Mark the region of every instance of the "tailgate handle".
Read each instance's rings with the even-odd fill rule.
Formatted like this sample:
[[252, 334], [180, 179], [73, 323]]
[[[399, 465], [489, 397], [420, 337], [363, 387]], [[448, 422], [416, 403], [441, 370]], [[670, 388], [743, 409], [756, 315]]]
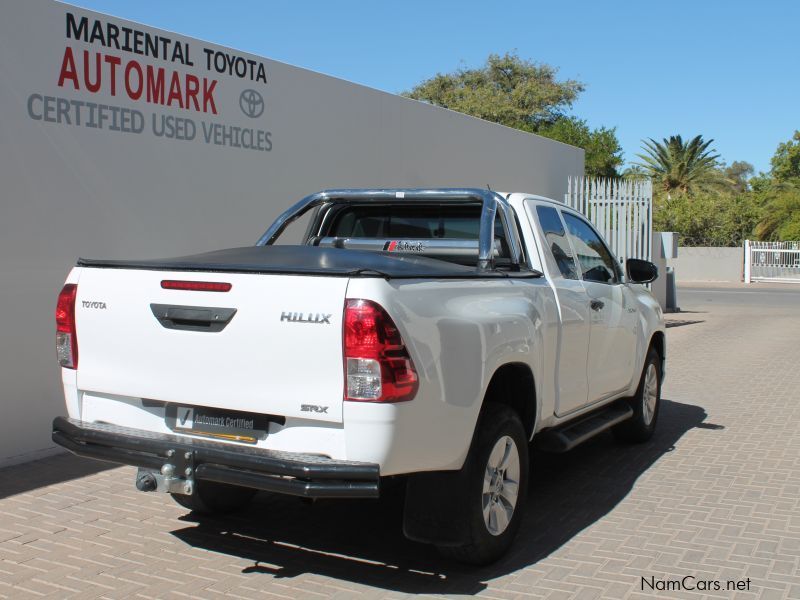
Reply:
[[168, 329], [205, 332], [218, 332], [223, 330], [232, 319], [238, 309], [231, 308], [187, 306], [158, 304], [150, 304], [151, 311], [162, 326]]

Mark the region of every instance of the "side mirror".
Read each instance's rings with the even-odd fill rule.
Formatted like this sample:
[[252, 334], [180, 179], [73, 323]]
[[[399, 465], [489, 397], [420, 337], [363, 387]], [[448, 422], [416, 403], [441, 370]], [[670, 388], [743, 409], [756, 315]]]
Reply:
[[655, 280], [658, 276], [658, 269], [655, 264], [641, 259], [629, 258], [626, 262], [626, 273], [628, 282], [642, 284], [649, 283]]

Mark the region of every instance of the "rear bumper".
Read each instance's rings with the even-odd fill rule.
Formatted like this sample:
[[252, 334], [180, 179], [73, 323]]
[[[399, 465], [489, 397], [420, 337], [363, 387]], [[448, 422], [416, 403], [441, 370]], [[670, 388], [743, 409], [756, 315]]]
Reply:
[[303, 497], [318, 498], [378, 498], [380, 473], [378, 464], [347, 461], [336, 461], [321, 456], [267, 450], [135, 429], [100, 423], [88, 423], [58, 416], [53, 423], [52, 440], [77, 455], [158, 471], [176, 455], [181, 456], [181, 462], [191, 465], [194, 479], [213, 481]]

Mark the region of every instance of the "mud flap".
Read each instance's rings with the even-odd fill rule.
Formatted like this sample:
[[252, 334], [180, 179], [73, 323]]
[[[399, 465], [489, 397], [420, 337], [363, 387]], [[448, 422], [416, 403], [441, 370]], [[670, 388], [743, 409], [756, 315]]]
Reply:
[[467, 504], [468, 493], [467, 488], [467, 468], [456, 471], [444, 471], [419, 473], [409, 476], [407, 484], [403, 527], [404, 535], [411, 540], [443, 546], [458, 546], [469, 543], [469, 532], [470, 528], [466, 526], [468, 517]]

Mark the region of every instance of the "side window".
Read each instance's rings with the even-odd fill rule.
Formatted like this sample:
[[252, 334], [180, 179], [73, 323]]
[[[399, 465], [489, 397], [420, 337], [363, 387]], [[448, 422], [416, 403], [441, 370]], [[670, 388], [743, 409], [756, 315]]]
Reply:
[[545, 237], [546, 243], [556, 262], [560, 271], [564, 278], [569, 279], [578, 279], [575, 261], [561, 221], [555, 208], [540, 205], [536, 207], [537, 215]]
[[585, 221], [569, 213], [562, 213], [579, 263], [584, 280], [610, 284], [619, 282], [618, 270], [614, 259], [600, 238]]

